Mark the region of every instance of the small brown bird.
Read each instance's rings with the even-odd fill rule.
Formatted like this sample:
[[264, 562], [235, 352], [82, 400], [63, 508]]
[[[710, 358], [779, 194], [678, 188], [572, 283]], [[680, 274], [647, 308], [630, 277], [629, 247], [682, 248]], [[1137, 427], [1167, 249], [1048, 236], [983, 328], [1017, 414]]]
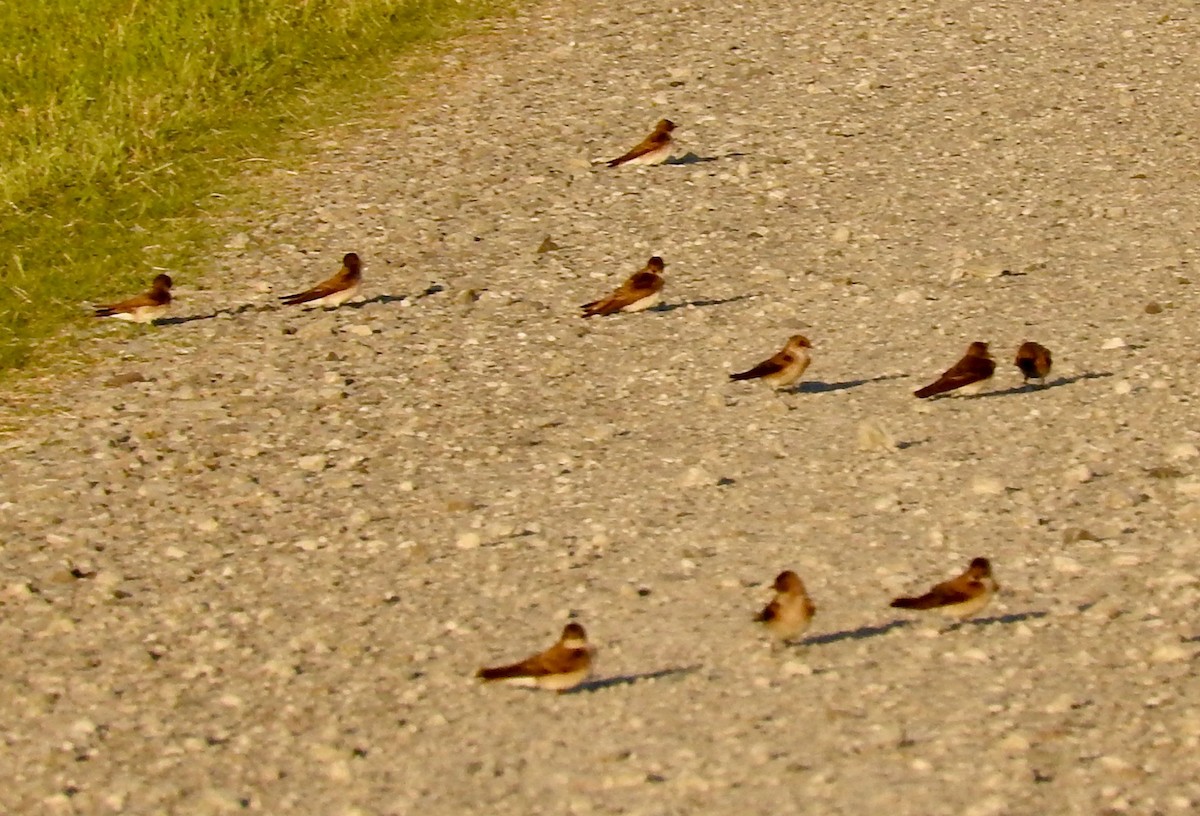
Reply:
[[995, 364], [988, 350], [988, 343], [977, 341], [970, 345], [964, 357], [939, 377], [934, 383], [914, 392], [916, 397], [925, 398], [964, 387], [990, 378], [994, 374]]
[[730, 375], [730, 379], [735, 381], [755, 379], [760, 379], [777, 389], [787, 388], [799, 381], [811, 362], [809, 351], [812, 347], [808, 339], [802, 335], [794, 335], [789, 339], [784, 348], [771, 357], [748, 370]]
[[611, 315], [618, 312], [637, 312], [651, 308], [660, 302], [664, 281], [661, 275], [665, 265], [662, 257], [652, 256], [645, 267], [631, 276], [611, 294], [603, 299], [586, 304], [581, 307], [584, 317]]
[[1051, 353], [1047, 348], [1033, 341], [1026, 341], [1019, 348], [1014, 362], [1022, 372], [1025, 384], [1030, 379], [1038, 379], [1043, 386], [1050, 371], [1052, 364]]
[[360, 292], [362, 275], [360, 260], [356, 253], [351, 252], [344, 255], [341, 269], [332, 277], [303, 292], [280, 297], [285, 305], [307, 304], [309, 308], [321, 307], [336, 307], [356, 296]]
[[928, 592], [918, 597], [902, 597], [891, 601], [891, 607], [919, 610], [937, 610], [961, 622], [976, 614], [986, 607], [1000, 587], [992, 576], [990, 561], [986, 558], [979, 557], [973, 559], [965, 572], [953, 579], [936, 585]]
[[564, 627], [559, 641], [547, 650], [514, 664], [499, 667], [479, 669], [476, 676], [485, 681], [502, 681], [515, 685], [538, 688], [562, 692], [575, 688], [586, 680], [591, 674], [593, 651], [589, 646], [584, 628], [579, 623], [569, 623]]
[[677, 126], [669, 120], [663, 118], [656, 125], [652, 133], [636, 146], [621, 156], [606, 163], [608, 167], [616, 167], [624, 164], [649, 166], [659, 164], [667, 160], [672, 150], [671, 133]]
[[809, 627], [817, 609], [807, 594], [805, 586], [797, 574], [789, 570], [781, 573], [776, 577], [774, 584], [776, 596], [753, 620], [760, 623], [781, 643], [785, 644], [801, 636]]
[[173, 283], [171, 277], [165, 274], [159, 274], [153, 280], [151, 289], [147, 292], [117, 303], [95, 307], [95, 317], [105, 317], [139, 323], [149, 323], [166, 314], [172, 299], [170, 293]]

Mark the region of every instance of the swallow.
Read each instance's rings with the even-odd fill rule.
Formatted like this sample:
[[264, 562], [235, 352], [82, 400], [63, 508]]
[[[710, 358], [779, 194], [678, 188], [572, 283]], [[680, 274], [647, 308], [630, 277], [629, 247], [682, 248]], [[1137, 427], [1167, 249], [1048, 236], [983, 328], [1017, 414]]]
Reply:
[[107, 317], [139, 323], [149, 323], [166, 314], [172, 299], [170, 292], [173, 283], [171, 277], [165, 274], [159, 274], [153, 280], [151, 289], [147, 292], [117, 303], [95, 307], [95, 317]]
[[815, 606], [809, 597], [802, 580], [791, 570], [779, 573], [773, 585], [777, 596], [753, 619], [765, 627], [780, 643], [785, 644], [801, 636], [809, 627], [816, 610]]
[[1047, 348], [1033, 341], [1026, 341], [1019, 348], [1014, 362], [1022, 372], [1025, 384], [1030, 379], [1037, 378], [1043, 386], [1052, 366], [1051, 353]]
[[360, 260], [356, 253], [351, 252], [344, 255], [341, 269], [332, 277], [303, 292], [280, 297], [285, 305], [308, 304], [310, 309], [319, 306], [336, 307], [356, 296], [360, 292], [362, 274]]
[[664, 281], [661, 275], [665, 264], [661, 257], [652, 256], [644, 268], [631, 276], [611, 294], [600, 300], [585, 304], [581, 308], [585, 317], [610, 315], [619, 312], [637, 312], [651, 308], [660, 302]]
[[950, 391], [988, 379], [993, 375], [995, 363], [988, 351], [988, 343], [976, 341], [970, 345], [964, 357], [939, 377], [934, 383], [914, 392], [915, 397], [925, 398]]
[[790, 338], [784, 348], [771, 357], [748, 370], [730, 375], [732, 381], [760, 379], [777, 389], [790, 387], [799, 381], [811, 362], [809, 351], [812, 347], [808, 339], [802, 335], [795, 335]]
[[619, 157], [607, 162], [608, 167], [616, 167], [624, 164], [649, 166], [660, 164], [668, 158], [672, 149], [671, 132], [675, 129], [676, 125], [668, 119], [661, 119], [656, 125], [652, 133], [636, 146], [626, 153]]
[[480, 668], [475, 676], [485, 681], [503, 681], [515, 685], [538, 688], [562, 692], [575, 688], [591, 675], [593, 651], [589, 646], [584, 628], [579, 623], [569, 623], [564, 628], [558, 641], [547, 650], [514, 664], [491, 668]]
[[900, 597], [891, 602], [890, 607], [919, 610], [937, 610], [961, 622], [976, 614], [986, 607], [1000, 587], [991, 574], [991, 565], [987, 558], [978, 557], [973, 559], [965, 572], [951, 580], [937, 584], [929, 592], [917, 597]]

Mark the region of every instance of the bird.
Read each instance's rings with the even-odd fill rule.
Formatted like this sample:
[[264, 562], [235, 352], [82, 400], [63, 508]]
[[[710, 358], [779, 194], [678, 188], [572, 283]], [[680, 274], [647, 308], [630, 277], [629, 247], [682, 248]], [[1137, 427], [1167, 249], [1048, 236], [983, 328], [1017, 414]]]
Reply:
[[784, 348], [768, 359], [747, 370], [729, 375], [732, 381], [760, 379], [777, 389], [787, 388], [799, 381], [811, 362], [809, 351], [812, 347], [810, 342], [804, 335], [793, 335], [787, 342]]
[[913, 392], [916, 397], [925, 398], [964, 387], [990, 378], [994, 374], [995, 363], [990, 354], [986, 342], [977, 341], [971, 343], [964, 357], [944, 373], [933, 383]]
[[359, 294], [362, 279], [361, 262], [357, 254], [351, 252], [344, 255], [341, 268], [334, 276], [303, 292], [280, 297], [285, 305], [308, 304], [308, 308], [322, 307], [337, 307]]
[[166, 314], [172, 299], [170, 291], [173, 285], [171, 277], [165, 274], [159, 274], [153, 279], [150, 291], [117, 303], [95, 307], [95, 317], [105, 317], [139, 323], [149, 323]]
[[760, 623], [776, 638], [778, 643], [785, 644], [801, 636], [809, 627], [817, 609], [807, 594], [805, 586], [795, 572], [788, 570], [779, 574], [774, 581], [775, 597], [753, 620]]
[[1045, 347], [1033, 341], [1026, 341], [1019, 348], [1014, 362], [1022, 372], [1026, 384], [1029, 379], [1037, 378], [1043, 386], [1052, 366], [1051, 352]]
[[937, 610], [961, 623], [986, 607], [999, 589], [999, 584], [993, 579], [989, 558], [977, 557], [971, 561], [965, 572], [950, 580], [938, 584], [922, 596], [897, 598], [891, 602], [890, 607], [918, 610]]
[[476, 676], [485, 682], [501, 681], [516, 685], [563, 692], [579, 686], [590, 676], [594, 652], [589, 645], [583, 625], [572, 622], [565, 626], [558, 641], [547, 650], [510, 665], [478, 669]]
[[619, 312], [637, 312], [651, 308], [660, 302], [664, 281], [661, 274], [665, 265], [663, 259], [658, 256], [652, 256], [643, 268], [631, 276], [611, 294], [604, 298], [581, 306], [583, 317], [610, 315]]
[[649, 166], [659, 164], [665, 161], [670, 155], [672, 148], [671, 132], [675, 129], [676, 125], [668, 119], [662, 119], [656, 124], [652, 133], [636, 146], [626, 153], [619, 157], [607, 162], [608, 167], [616, 167], [624, 164]]

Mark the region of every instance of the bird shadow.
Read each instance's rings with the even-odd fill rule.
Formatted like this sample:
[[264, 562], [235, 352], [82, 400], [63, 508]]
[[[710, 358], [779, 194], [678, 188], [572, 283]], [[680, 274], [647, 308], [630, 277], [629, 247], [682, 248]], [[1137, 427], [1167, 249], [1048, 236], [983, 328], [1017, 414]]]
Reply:
[[891, 631], [911, 625], [910, 621], [902, 619], [897, 619], [878, 626], [866, 626], [851, 630], [847, 630], [809, 637], [803, 641], [803, 645], [823, 645], [848, 640], [861, 640], [884, 635]]
[[355, 309], [361, 309], [369, 305], [380, 304], [388, 304], [400, 302], [409, 299], [409, 295], [401, 295], [381, 294], [365, 300], [343, 304], [346, 308]]
[[[1112, 372], [1087, 372], [1070, 377], [1062, 377], [1043, 385], [1028, 383], [999, 390], [989, 391], [971, 395], [958, 395], [962, 399], [974, 399], [1006, 396], [1047, 390], [1076, 383], [1076, 382], [1115, 376]], [[952, 392], [948, 392], [938, 397], [948, 397]]]
[[784, 389], [779, 393], [826, 393], [846, 390], [871, 383], [902, 378], [906, 375], [882, 375], [877, 377], [829, 383], [820, 381], [804, 381], [789, 389]]
[[715, 156], [702, 156], [690, 151], [683, 156], [670, 158], [663, 162], [664, 165], [675, 166], [684, 166], [717, 161], [721, 157]]
[[164, 326], [177, 326], [195, 322], [214, 319], [223, 315], [234, 316], [247, 312], [260, 310], [253, 304], [246, 303], [231, 309], [218, 309], [208, 314], [204, 314], [162, 318], [153, 321], [153, 325]]
[[565, 693], [588, 693], [612, 687], [632, 685], [639, 682], [670, 677], [680, 677], [692, 674], [700, 669], [699, 663], [684, 667], [672, 667], [651, 672], [612, 676], [586, 682]]
[[1030, 620], [1039, 619], [1047, 617], [1049, 613], [1043, 610], [1029, 611], [975, 619], [964, 622], [974, 626], [1005, 625]]
[[757, 294], [744, 294], [733, 297], [714, 299], [701, 299], [677, 303], [665, 304], [661, 304], [647, 311], [665, 313], [674, 311], [678, 309], [691, 307], [698, 308], [723, 305], [757, 297]]

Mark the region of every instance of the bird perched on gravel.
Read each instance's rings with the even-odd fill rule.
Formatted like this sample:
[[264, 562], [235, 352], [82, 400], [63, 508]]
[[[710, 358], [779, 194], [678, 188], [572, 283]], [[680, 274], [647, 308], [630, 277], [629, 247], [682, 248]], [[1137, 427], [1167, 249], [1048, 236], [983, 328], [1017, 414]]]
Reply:
[[626, 153], [619, 157], [607, 162], [607, 167], [615, 167], [626, 164], [647, 166], [660, 164], [669, 158], [672, 148], [672, 141], [671, 132], [675, 129], [676, 125], [668, 119], [662, 119], [656, 125], [652, 133], [636, 146]]
[[1025, 384], [1030, 379], [1038, 379], [1043, 386], [1050, 371], [1052, 363], [1051, 354], [1047, 348], [1033, 341], [1026, 341], [1019, 348], [1016, 355], [1015, 363], [1022, 372]]
[[929, 592], [917, 597], [900, 597], [891, 602], [890, 607], [918, 610], [936, 610], [961, 622], [978, 613], [988, 605], [999, 587], [992, 575], [990, 562], [987, 558], [977, 557], [971, 561], [966, 571], [953, 579], [935, 585]]
[[323, 307], [337, 307], [359, 294], [362, 279], [361, 262], [357, 254], [352, 252], [344, 255], [341, 268], [334, 276], [303, 292], [280, 297], [285, 305], [294, 305], [307, 304], [308, 308]]
[[812, 361], [808, 350], [812, 348], [810, 341], [804, 335], [793, 335], [781, 350], [768, 359], [747, 370], [729, 375], [732, 381], [760, 379], [777, 389], [787, 388], [799, 381]]
[[990, 378], [994, 374], [995, 364], [988, 350], [988, 343], [977, 341], [971, 343], [964, 357], [939, 377], [934, 383], [914, 392], [916, 397], [925, 398], [964, 387]]
[[808, 596], [805, 586], [796, 573], [789, 570], [780, 573], [773, 584], [777, 596], [753, 619], [763, 625], [776, 639], [778, 643], [785, 644], [803, 635], [807, 630], [816, 611], [816, 607]]
[[584, 318], [598, 315], [605, 316], [620, 312], [637, 312], [651, 308], [659, 303], [665, 282], [661, 274], [665, 265], [661, 257], [653, 256], [648, 261], [645, 267], [632, 275], [619, 287], [613, 293], [602, 299], [581, 306]]
[[479, 669], [476, 676], [485, 681], [499, 681], [521, 686], [538, 688], [562, 692], [575, 688], [586, 680], [591, 674], [593, 651], [589, 646], [584, 628], [579, 623], [569, 623], [564, 628], [559, 640], [547, 650], [510, 665]]
[[167, 274], [159, 274], [153, 279], [151, 289], [147, 292], [117, 303], [95, 307], [95, 316], [148, 324], [167, 313], [172, 299], [170, 291], [173, 285], [172, 279]]

